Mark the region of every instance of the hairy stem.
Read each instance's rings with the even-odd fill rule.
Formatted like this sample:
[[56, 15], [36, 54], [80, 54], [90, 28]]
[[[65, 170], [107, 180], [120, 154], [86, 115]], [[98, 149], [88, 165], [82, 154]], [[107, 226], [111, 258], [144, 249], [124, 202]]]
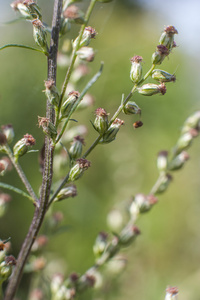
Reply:
[[[54, 148], [52, 145], [50, 138], [46, 137], [45, 140], [45, 156], [43, 174], [43, 179], [40, 198], [39, 203], [39, 207], [36, 207], [32, 221], [27, 235], [25, 239], [17, 259], [17, 264], [10, 279], [9, 283], [7, 287], [4, 300], [11, 300], [13, 299], [20, 281], [23, 271], [23, 269], [31, 249], [33, 243], [36, 237], [44, 218], [49, 198], [52, 179], [52, 175], [53, 155]], [[54, 8], [52, 26], [52, 30], [50, 46], [48, 61], [48, 79], [53, 79], [56, 83], [56, 78], [57, 62], [56, 64], [59, 37], [60, 21], [62, 9], [62, 0], [55, 0], [54, 4]], [[50, 121], [54, 121], [54, 111], [50, 104], [47, 101], [47, 109], [46, 114]]]

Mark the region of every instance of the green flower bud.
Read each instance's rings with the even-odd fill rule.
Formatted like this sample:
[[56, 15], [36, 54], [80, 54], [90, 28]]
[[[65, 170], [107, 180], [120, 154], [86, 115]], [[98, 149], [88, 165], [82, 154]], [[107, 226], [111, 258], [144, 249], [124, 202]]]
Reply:
[[163, 174], [162, 179], [160, 182], [160, 184], [157, 188], [157, 191], [156, 189], [155, 194], [163, 193], [167, 189], [169, 185], [172, 180], [172, 176], [169, 174]]
[[4, 261], [2, 263], [1, 261], [0, 268], [0, 281], [2, 282], [8, 279], [12, 272], [12, 266], [15, 265], [16, 265], [16, 261], [14, 257], [11, 254], [10, 256], [6, 256]]
[[12, 169], [12, 166], [10, 161], [8, 157], [3, 157], [5, 158], [0, 159], [0, 175], [3, 176], [4, 176], [5, 172], [10, 169]]
[[71, 21], [75, 22], [77, 24], [83, 24], [85, 22], [84, 17], [84, 13], [75, 5], [71, 5], [69, 6], [64, 10], [63, 14], [64, 18], [69, 19]]
[[[93, 27], [87, 26], [89, 27], [85, 27], [82, 38], [80, 42], [79, 47], [80, 48], [84, 46], [88, 46], [92, 38], [95, 38], [96, 34], [97, 34], [95, 30], [96, 29], [91, 28]], [[77, 44], [78, 40], [78, 37], [73, 43], [73, 47], [75, 48]]]
[[157, 199], [154, 195], [150, 195], [138, 194], [134, 197], [134, 199], [129, 209], [130, 213], [134, 220], [136, 219], [139, 213], [144, 213], [149, 211], [155, 203], [157, 203], [158, 200]]
[[[1, 193], [0, 196], [0, 217], [2, 217], [5, 213], [7, 209], [8, 205], [8, 204], [11, 200], [11, 196], [10, 195], [5, 193]], [[2, 248], [2, 244], [0, 247], [0, 250], [5, 250], [3, 249]], [[5, 245], [5, 240], [4, 243]], [[1, 262], [1, 258], [0, 260]]]
[[130, 74], [130, 78], [134, 83], [138, 83], [140, 80], [142, 76], [142, 68], [141, 63], [143, 59], [141, 56], [135, 56], [131, 58], [131, 62], [132, 64]]
[[55, 139], [57, 136], [57, 131], [55, 125], [49, 121], [49, 119], [45, 117], [39, 117], [38, 115], [38, 121], [39, 127], [41, 126], [43, 130], [43, 132], [51, 138], [53, 139], [51, 140], [55, 140]]
[[23, 138], [16, 143], [13, 148], [13, 152], [15, 157], [16, 162], [20, 156], [22, 156], [27, 153], [27, 152], [30, 148], [31, 147], [34, 145], [35, 145], [35, 140], [32, 136], [32, 135], [27, 134], [23, 136], [25, 137]]
[[160, 173], [161, 172], [166, 171], [168, 163], [168, 152], [166, 151], [161, 151], [158, 153], [157, 162], [157, 167]]
[[100, 232], [97, 237], [95, 243], [93, 247], [93, 251], [96, 258], [99, 258], [104, 252], [107, 246], [108, 242], [107, 243], [108, 235], [106, 233], [102, 232]]
[[2, 132], [6, 137], [7, 142], [8, 144], [12, 142], [14, 137], [14, 132], [13, 128], [11, 124], [6, 124], [8, 125], [3, 125], [1, 126]]
[[45, 92], [46, 96], [51, 104], [55, 106], [58, 106], [59, 102], [59, 93], [55, 85], [55, 82], [52, 80], [47, 80], [49, 81], [45, 81], [45, 89], [46, 87]]
[[0, 151], [1, 151], [5, 152], [4, 148], [4, 144], [5, 146], [7, 144], [7, 140], [5, 134], [4, 133], [0, 131]]
[[131, 225], [127, 225], [122, 231], [122, 232], [120, 233], [119, 242], [121, 246], [125, 246], [125, 247], [130, 245], [140, 233], [140, 231], [137, 226]]
[[160, 93], [163, 95], [166, 93], [166, 87], [164, 83], [162, 83], [159, 85], [150, 83], [146, 83], [148, 84], [145, 84], [137, 89], [139, 93], [145, 96], [150, 96]]
[[36, 19], [32, 21], [33, 27], [33, 36], [35, 41], [37, 45], [43, 49], [44, 51], [48, 53], [47, 36], [47, 34], [44, 28], [44, 26], [42, 22], [38, 19]]
[[74, 160], [75, 160], [80, 157], [81, 157], [83, 145], [84, 145], [84, 139], [82, 137], [78, 136], [76, 136], [73, 141], [69, 150], [70, 158]]
[[38, 19], [42, 20], [42, 16], [40, 10], [40, 9], [36, 3], [32, 0], [17, 0], [12, 3], [11, 2], [11, 6], [15, 11], [19, 11], [22, 15], [24, 17], [27, 19]]
[[174, 149], [174, 155], [176, 155], [180, 153], [184, 150], [190, 147], [194, 138], [198, 136], [198, 131], [195, 129], [191, 129], [187, 132], [186, 132], [180, 136]]
[[189, 154], [185, 151], [183, 151], [179, 154], [171, 161], [170, 162], [168, 166], [168, 169], [171, 170], [178, 170], [182, 168], [185, 162], [189, 159]]
[[113, 141], [114, 140], [115, 140], [117, 134], [121, 126], [124, 125], [124, 121], [117, 118], [115, 120], [110, 126], [103, 136], [103, 139], [99, 142], [102, 143], [109, 143]]
[[66, 101], [62, 104], [61, 111], [62, 118], [68, 117], [68, 116], [70, 113], [73, 107], [77, 102], [79, 98], [80, 95], [79, 92], [75, 91], [73, 91], [68, 94], [68, 96], [69, 96]]
[[157, 50], [153, 53], [152, 58], [152, 62], [154, 65], [158, 65], [162, 63], [165, 57], [169, 55], [169, 51], [167, 47], [163, 45], [158, 45], [157, 48]]
[[88, 169], [89, 168], [91, 164], [88, 160], [81, 158], [76, 160], [76, 164], [71, 168], [69, 175], [69, 181], [74, 181], [78, 179], [83, 175], [84, 171]]
[[166, 292], [165, 300], [177, 300], [178, 298], [177, 299], [178, 292], [178, 288], [176, 287], [167, 287]]
[[160, 44], [166, 46], [170, 51], [174, 46], [174, 34], [178, 34], [178, 32], [174, 26], [167, 26], [164, 30], [164, 31], [161, 36], [159, 42]]
[[185, 120], [181, 133], [182, 131], [182, 134], [187, 132], [191, 129], [195, 129], [199, 131], [200, 129], [200, 111], [195, 112], [193, 115], [192, 115], [186, 119], [186, 122]]
[[175, 82], [176, 78], [176, 76], [169, 73], [165, 71], [157, 69], [156, 69], [154, 70], [153, 70], [152, 74], [152, 78], [160, 82]]
[[134, 102], [128, 101], [124, 107], [123, 106], [123, 111], [124, 113], [129, 115], [132, 114], [141, 114], [141, 110], [138, 105]]
[[75, 185], [69, 185], [64, 188], [60, 190], [60, 191], [54, 200], [54, 202], [60, 201], [71, 197], [75, 197], [77, 194], [77, 190]]
[[97, 131], [101, 134], [105, 133], [107, 131], [108, 127], [108, 115], [106, 111], [103, 108], [99, 108], [95, 110], [95, 113], [96, 117], [94, 121], [94, 127], [96, 130]]

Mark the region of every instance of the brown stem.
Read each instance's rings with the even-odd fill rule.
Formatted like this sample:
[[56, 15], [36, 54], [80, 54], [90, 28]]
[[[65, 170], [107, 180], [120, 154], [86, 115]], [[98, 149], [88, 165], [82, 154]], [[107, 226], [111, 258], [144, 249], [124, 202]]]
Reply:
[[[52, 179], [52, 173], [53, 156], [54, 148], [52, 145], [50, 138], [46, 137], [45, 140], [45, 156], [42, 185], [40, 198], [39, 203], [39, 207], [35, 209], [34, 215], [27, 235], [22, 246], [19, 254], [17, 260], [17, 264], [9, 281], [5, 294], [4, 300], [12, 300], [14, 297], [22, 275], [24, 266], [31, 250], [32, 245], [36, 237], [44, 218], [49, 198]], [[52, 79], [56, 82], [57, 59], [57, 55], [59, 36], [60, 23], [62, 8], [62, 4], [63, 0], [55, 0], [54, 4], [54, 8], [52, 24], [52, 32], [51, 37], [49, 54], [48, 61], [48, 79]], [[47, 101], [47, 107], [46, 114], [52, 123], [54, 120], [54, 111], [51, 105]]]

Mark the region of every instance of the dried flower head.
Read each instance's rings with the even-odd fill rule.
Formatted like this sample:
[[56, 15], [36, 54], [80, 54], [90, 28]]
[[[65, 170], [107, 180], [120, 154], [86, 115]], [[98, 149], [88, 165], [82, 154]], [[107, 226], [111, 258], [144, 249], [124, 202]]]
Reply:
[[133, 64], [133, 62], [139, 63], [143, 61], [143, 58], [141, 56], [135, 55], [137, 56], [133, 56], [130, 60]]
[[14, 256], [10, 255], [11, 256], [6, 256], [5, 259], [6, 265], [13, 265], [11, 266], [16, 265], [16, 260]]
[[168, 26], [166, 26], [164, 30], [168, 35], [171, 35], [178, 34], [178, 32], [176, 28], [174, 26], [170, 25]]
[[65, 18], [74, 19], [75, 19], [79, 17], [79, 8], [75, 5], [71, 5], [68, 7], [67, 8], [63, 13], [63, 15]]
[[142, 127], [143, 126], [143, 122], [141, 121], [137, 121], [133, 123], [133, 127], [136, 129]]
[[27, 134], [24, 135], [24, 140], [27, 146], [31, 146], [35, 145], [36, 142], [32, 135], [31, 135], [27, 133]]

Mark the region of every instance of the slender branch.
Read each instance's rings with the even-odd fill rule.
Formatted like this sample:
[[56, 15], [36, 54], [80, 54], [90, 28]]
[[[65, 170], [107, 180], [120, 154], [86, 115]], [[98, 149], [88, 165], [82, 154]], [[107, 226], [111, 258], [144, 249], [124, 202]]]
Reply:
[[12, 152], [9, 147], [10, 146], [6, 145], [5, 148], [8, 155], [19, 176], [21, 180], [24, 184], [29, 194], [32, 198], [33, 200], [37, 207], [39, 202], [37, 197], [34, 192], [27, 178], [18, 162], [16, 162]]
[[35, 202], [32, 197], [20, 189], [17, 188], [11, 185], [4, 183], [0, 182], [0, 187], [6, 189], [8, 189], [15, 192], [16, 193], [17, 193], [27, 198], [33, 202], [34, 204]]
[[[31, 249], [33, 243], [36, 237], [41, 225], [45, 215], [50, 193], [51, 184], [52, 180], [52, 175], [53, 155], [54, 147], [52, 146], [50, 138], [45, 137], [45, 159], [44, 164], [43, 179], [40, 198], [40, 205], [38, 209], [36, 207], [32, 222], [19, 254], [17, 261], [17, 264], [10, 279], [9, 283], [7, 287], [4, 300], [13, 300], [15, 294], [21, 278], [23, 271], [23, 269]], [[62, 8], [62, 0], [55, 0], [54, 4], [54, 8], [52, 26], [52, 30], [50, 46], [48, 61], [48, 79], [53, 79], [56, 83], [56, 70], [57, 66], [56, 62], [58, 46], [59, 35], [60, 23]], [[54, 112], [52, 108], [48, 102], [47, 105], [47, 115], [51, 121], [54, 119]]]
[[5, 45], [1, 47], [0, 46], [0, 50], [1, 50], [11, 47], [15, 47], [22, 48], [30, 50], [32, 50], [43, 53], [47, 56], [48, 56], [48, 52], [45, 51], [40, 49], [24, 45], [18, 44], [8, 44], [6, 45]]
[[66, 74], [62, 88], [58, 108], [57, 119], [56, 123], [58, 122], [59, 114], [63, 98], [65, 94], [70, 78], [77, 56], [77, 51], [79, 48], [79, 47], [84, 30], [87, 25], [88, 22], [93, 9], [95, 4], [97, 0], [91, 0], [90, 4], [85, 15], [85, 22], [81, 27], [77, 40], [76, 46], [73, 50], [69, 67]]

